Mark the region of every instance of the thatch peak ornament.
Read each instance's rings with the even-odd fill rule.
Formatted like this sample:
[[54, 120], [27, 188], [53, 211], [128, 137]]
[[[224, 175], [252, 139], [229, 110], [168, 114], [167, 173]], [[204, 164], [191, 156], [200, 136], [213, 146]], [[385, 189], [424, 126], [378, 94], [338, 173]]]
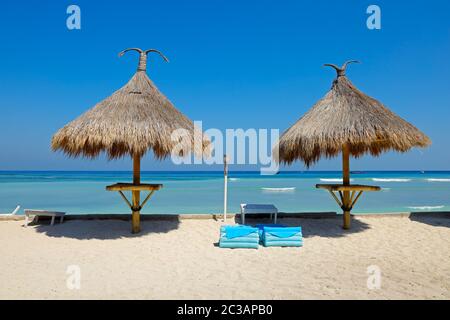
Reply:
[[153, 52], [157, 53], [158, 54], [167, 62], [169, 62], [168, 58], [158, 50], [154, 49], [151, 49], [143, 50], [139, 48], [129, 48], [124, 50], [119, 53], [119, 57], [123, 56], [126, 52], [131, 51], [136, 51], [140, 54], [138, 67], [136, 71], [146, 71], [147, 63], [147, 57], [148, 53]]
[[350, 61], [346, 61], [342, 66], [343, 67], [338, 67], [337, 65], [333, 64], [324, 64], [324, 66], [326, 66], [331, 67], [335, 69], [337, 73], [337, 77], [345, 76], [346, 75], [345, 73], [348, 65], [352, 63], [360, 63], [359, 61], [355, 60], [348, 60]]

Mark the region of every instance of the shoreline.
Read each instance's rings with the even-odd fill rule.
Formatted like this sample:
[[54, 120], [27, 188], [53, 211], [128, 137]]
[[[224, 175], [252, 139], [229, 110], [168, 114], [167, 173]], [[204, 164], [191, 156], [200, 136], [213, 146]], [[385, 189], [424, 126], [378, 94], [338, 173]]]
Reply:
[[[400, 217], [409, 218], [413, 217], [446, 218], [450, 218], [450, 211], [429, 211], [427, 212], [422, 211], [418, 212], [396, 212], [374, 213], [352, 213], [351, 217], [378, 218]], [[146, 221], [189, 220], [219, 220], [223, 219], [223, 214], [140, 214], [141, 220]], [[292, 213], [278, 212], [278, 219], [294, 218], [295, 219], [342, 219], [342, 214], [335, 212], [306, 212]], [[116, 214], [65, 214], [64, 221], [77, 220], [118, 220], [127, 221], [131, 219], [131, 214], [118, 213]], [[25, 219], [25, 214], [20, 214], [9, 216], [0, 214], [0, 221], [19, 221]], [[252, 214], [245, 217], [249, 220], [265, 218], [268, 215], [260, 214]], [[240, 213], [228, 213], [226, 219], [234, 219], [239, 221], [240, 217]], [[49, 220], [49, 217], [41, 217], [40, 220]]]

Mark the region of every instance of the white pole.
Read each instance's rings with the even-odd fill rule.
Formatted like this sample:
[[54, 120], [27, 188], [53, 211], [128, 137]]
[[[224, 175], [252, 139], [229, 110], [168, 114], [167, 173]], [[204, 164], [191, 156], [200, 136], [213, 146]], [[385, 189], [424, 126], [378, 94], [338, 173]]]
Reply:
[[224, 155], [224, 195], [224, 205], [223, 209], [224, 215], [224, 222], [228, 221], [227, 220], [227, 191], [228, 173], [228, 160], [226, 155]]

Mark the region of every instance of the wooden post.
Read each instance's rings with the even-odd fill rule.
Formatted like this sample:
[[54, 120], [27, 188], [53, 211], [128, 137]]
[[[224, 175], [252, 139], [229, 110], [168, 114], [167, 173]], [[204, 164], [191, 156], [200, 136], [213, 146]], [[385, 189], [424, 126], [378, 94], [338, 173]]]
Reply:
[[[343, 169], [343, 185], [350, 185], [350, 149], [347, 143], [343, 145], [342, 151]], [[350, 204], [351, 206], [350, 200], [351, 202], [350, 195], [350, 191], [343, 191], [343, 229], [350, 229], [351, 222], [350, 209], [351, 211]]]
[[[133, 207], [132, 212], [132, 233], [139, 233], [140, 231], [140, 191], [138, 190], [133, 190], [132, 193], [132, 203]], [[139, 185], [140, 183], [140, 160], [141, 160], [139, 155], [134, 155], [133, 158], [133, 184], [135, 185]]]

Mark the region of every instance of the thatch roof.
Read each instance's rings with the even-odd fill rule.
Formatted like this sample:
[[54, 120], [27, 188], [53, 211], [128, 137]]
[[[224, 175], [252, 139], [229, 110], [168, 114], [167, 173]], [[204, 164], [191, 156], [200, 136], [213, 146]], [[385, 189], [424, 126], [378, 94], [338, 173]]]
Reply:
[[[152, 49], [144, 51], [135, 47], [121, 52], [119, 56], [130, 50], [134, 50], [140, 53], [139, 65], [136, 73], [126, 85], [62, 128], [52, 137], [52, 150], [60, 150], [72, 156], [96, 157], [104, 150], [110, 158], [117, 158], [129, 154], [143, 156], [150, 148], [158, 158], [163, 158], [171, 154], [174, 148], [178, 149], [177, 154], [182, 155], [192, 151], [197, 155], [202, 155], [203, 150], [209, 145], [209, 141], [202, 137], [202, 132], [195, 130], [193, 122], [176, 109], [173, 105], [158, 89], [146, 74], [146, 61], [148, 52], [155, 52], [159, 54], [167, 61], [166, 57], [156, 50]], [[172, 139], [172, 133], [178, 129], [183, 129], [183, 139]]]
[[367, 153], [376, 156], [385, 151], [392, 150], [404, 152], [413, 147], [426, 147], [431, 143], [430, 139], [414, 126], [401, 118], [387, 108], [380, 102], [366, 95], [356, 88], [348, 79], [345, 74], [346, 68], [349, 63], [358, 61], [348, 61], [340, 68], [335, 65], [325, 65], [335, 68], [338, 74], [332, 85], [331, 90], [291, 127], [281, 136], [278, 146], [275, 147], [274, 154], [281, 162], [289, 164], [296, 160], [303, 160], [308, 167], [323, 156], [330, 158], [336, 156], [341, 150], [343, 145], [349, 143], [351, 156], [357, 157]]

